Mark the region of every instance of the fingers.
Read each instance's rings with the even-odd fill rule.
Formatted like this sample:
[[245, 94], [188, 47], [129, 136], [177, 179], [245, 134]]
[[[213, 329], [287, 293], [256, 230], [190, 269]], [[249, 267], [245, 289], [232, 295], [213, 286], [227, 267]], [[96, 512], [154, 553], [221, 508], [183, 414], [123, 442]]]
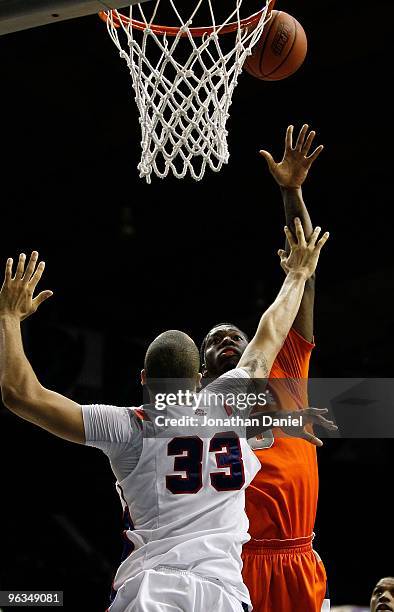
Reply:
[[289, 255], [287, 252], [281, 249], [279, 249], [278, 252], [278, 254], [280, 258], [280, 264], [282, 268], [286, 275], [287, 275], [289, 270], [288, 267], [287, 262]]
[[31, 254], [30, 259], [23, 277], [24, 282], [29, 282], [35, 269], [38, 257], [38, 252], [34, 250]]
[[319, 252], [321, 249], [327, 241], [329, 237], [329, 232], [325, 232], [318, 242], [316, 246], [316, 248]]
[[[295, 147], [295, 150], [303, 154], [304, 158], [309, 161], [309, 166], [313, 163], [320, 154], [324, 148], [324, 145], [319, 145], [309, 156], [308, 154], [312, 145], [312, 143], [317, 133], [313, 130], [306, 137], [309, 128], [308, 124], [304, 124], [301, 129], [298, 136]], [[286, 148], [287, 146], [287, 136], [286, 138]], [[289, 128], [294, 126], [289, 126], [288, 131]]]
[[32, 292], [33, 293], [38, 283], [42, 276], [45, 266], [45, 262], [41, 261], [37, 267], [35, 271], [28, 284]]
[[[313, 163], [324, 148], [324, 146], [323, 145], [319, 145], [313, 152], [311, 155], [305, 157], [311, 163]], [[306, 156], [306, 153], [305, 154]]]
[[328, 409], [308, 408], [301, 410], [302, 413], [301, 415], [307, 423], [313, 423], [323, 427], [328, 430], [337, 431], [338, 429], [337, 425], [333, 421], [326, 418], [322, 415], [328, 413]]
[[22, 278], [24, 271], [25, 261], [26, 257], [24, 253], [20, 253], [18, 263], [15, 275], [14, 280], [19, 280]]
[[313, 231], [313, 232], [309, 240], [308, 245], [310, 247], [315, 247], [317, 239], [321, 231], [321, 227], [317, 226]]
[[271, 170], [277, 165], [272, 156], [269, 152], [264, 150], [260, 150], [259, 153], [262, 156], [266, 159], [268, 165], [270, 170]]
[[286, 271], [287, 267], [286, 263], [289, 256], [287, 252], [281, 249], [279, 249], [278, 252], [277, 252], [280, 259], [280, 263], [283, 269]]
[[49, 290], [44, 290], [32, 301], [35, 311], [42, 303], [53, 295], [53, 292]]
[[301, 152], [304, 142], [306, 133], [307, 133], [308, 128], [308, 124], [304, 124], [301, 129], [298, 136], [295, 147], [295, 150]]
[[331, 420], [329, 420], [323, 417], [317, 417], [317, 419], [316, 424], [330, 431], [336, 431], [338, 430], [338, 426]]
[[316, 245], [316, 242], [318, 237], [321, 231], [321, 227], [320, 226], [316, 226], [309, 240], [308, 245], [309, 247], [316, 248], [319, 252], [321, 249], [327, 241], [329, 237], [329, 232], [325, 232]]
[[309, 407], [307, 408], [302, 409], [302, 410], [303, 413], [312, 415], [317, 414], [326, 414], [328, 413], [328, 409], [326, 408], [322, 408]]
[[289, 125], [287, 128], [286, 132], [285, 145], [285, 150], [286, 152], [292, 149], [293, 147], [292, 137], [293, 135], [293, 129], [294, 129], [293, 125]]
[[[35, 269], [38, 258], [38, 252], [34, 250], [31, 254], [28, 264], [25, 271], [26, 254], [22, 253], [19, 256], [18, 263], [15, 274], [14, 280], [22, 280], [28, 283], [31, 279]], [[12, 258], [9, 258], [6, 263], [6, 269], [5, 276], [6, 280], [12, 280], [12, 272], [13, 262]]]
[[338, 430], [338, 428], [334, 421], [327, 419], [324, 417], [320, 415], [310, 415], [305, 417], [305, 420], [309, 423], [313, 423], [322, 427], [328, 430], [334, 431]]
[[5, 272], [5, 282], [9, 283], [8, 282], [12, 279], [12, 274], [13, 260], [12, 258], [8, 258], [6, 263]]
[[302, 224], [299, 218], [297, 216], [294, 220], [295, 228], [298, 244], [298, 246], [306, 246], [305, 236]]
[[315, 131], [311, 131], [308, 135], [304, 143], [302, 148], [302, 152], [304, 155], [306, 157], [309, 151], [316, 133]]
[[[14, 280], [21, 280], [30, 285], [33, 291], [42, 275], [45, 266], [45, 262], [40, 262], [39, 266], [36, 268], [38, 257], [38, 251], [32, 251], [28, 264], [25, 271], [26, 254], [22, 253], [20, 254]], [[5, 280], [8, 281], [12, 280], [12, 272], [13, 262], [12, 258], [8, 258], [6, 263], [5, 276]]]
[[297, 243], [295, 241], [292, 233], [288, 227], [289, 226], [285, 226], [284, 229], [285, 235], [291, 249], [295, 248], [297, 245]]
[[323, 446], [323, 441], [313, 434], [309, 432], [303, 431], [298, 434], [297, 437], [301, 438], [309, 442], [314, 445], [319, 447]]

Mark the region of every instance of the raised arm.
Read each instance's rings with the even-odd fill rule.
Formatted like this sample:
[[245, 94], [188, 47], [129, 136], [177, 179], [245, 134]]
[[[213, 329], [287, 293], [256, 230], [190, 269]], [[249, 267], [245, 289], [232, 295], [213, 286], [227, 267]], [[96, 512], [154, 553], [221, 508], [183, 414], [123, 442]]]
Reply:
[[25, 255], [21, 253], [14, 278], [12, 275], [13, 259], [7, 259], [4, 283], [0, 292], [0, 380], [3, 403], [10, 411], [58, 436], [73, 442], [84, 443], [85, 437], [81, 407], [73, 401], [42, 386], [38, 380], [24, 352], [20, 322], [36, 311], [40, 304], [52, 295], [52, 291], [44, 291], [33, 298], [34, 292], [44, 270], [44, 261], [37, 266], [38, 252], [33, 252], [25, 271]]
[[[300, 218], [307, 241], [312, 233], [312, 223], [302, 195], [302, 187], [311, 166], [323, 149], [323, 145], [318, 146], [309, 156], [309, 154], [315, 135], [315, 131], [308, 132], [309, 127], [306, 123], [301, 129], [294, 147], [293, 146], [293, 125], [288, 126], [286, 134], [284, 155], [280, 163], [276, 163], [269, 152], [263, 150], [259, 153], [266, 158], [271, 173], [281, 189], [285, 212], [286, 222], [294, 235], [295, 228], [292, 220], [296, 217]], [[315, 288], [315, 276], [314, 274], [305, 282], [305, 289], [301, 304], [293, 325], [294, 329], [310, 342], [313, 338], [313, 315]], [[289, 246], [287, 240], [285, 250], [288, 252]]]
[[265, 312], [261, 318], [255, 335], [245, 350], [237, 366], [243, 368], [254, 378], [268, 378], [273, 363], [289, 332], [299, 309], [304, 291], [305, 283], [315, 271], [321, 249], [327, 240], [329, 235], [327, 231], [317, 243], [320, 228], [316, 227], [307, 244], [300, 219], [296, 217], [295, 222], [296, 240], [293, 236], [288, 227], [285, 227], [285, 233], [290, 246], [290, 256], [283, 250], [278, 251], [281, 260], [281, 264], [287, 275], [280, 291], [275, 301]]

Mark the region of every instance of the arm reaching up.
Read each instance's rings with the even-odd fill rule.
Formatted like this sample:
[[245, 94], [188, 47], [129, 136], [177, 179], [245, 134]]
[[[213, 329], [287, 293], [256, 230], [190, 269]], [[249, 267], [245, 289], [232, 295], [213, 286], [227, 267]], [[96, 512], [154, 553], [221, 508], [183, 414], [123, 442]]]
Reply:
[[36, 311], [39, 306], [52, 295], [52, 291], [43, 291], [33, 298], [35, 290], [44, 270], [45, 265], [42, 261], [37, 267], [38, 253], [34, 251], [25, 270], [25, 255], [21, 253], [14, 278], [12, 274], [13, 260], [7, 259], [4, 282], [0, 292], [0, 380], [3, 403], [10, 411], [58, 436], [73, 442], [84, 443], [85, 437], [81, 407], [73, 401], [42, 386], [38, 380], [24, 352], [20, 325], [23, 320]]
[[[263, 150], [259, 152], [266, 160], [271, 173], [281, 190], [284, 205], [286, 222], [294, 234], [295, 228], [292, 220], [297, 216], [301, 221], [307, 241], [312, 233], [312, 223], [307, 208], [303, 199], [302, 186], [312, 165], [324, 148], [321, 144], [309, 155], [316, 132], [312, 131], [307, 135], [309, 126], [305, 123], [301, 129], [293, 148], [293, 125], [288, 126], [286, 134], [284, 154], [281, 162], [275, 162], [271, 154]], [[304, 337], [307, 341], [311, 342], [313, 337], [313, 315], [315, 288], [315, 276], [313, 275], [306, 281], [304, 294], [296, 317], [293, 325], [294, 329]], [[286, 249], [288, 252], [288, 243], [286, 242]]]
[[290, 246], [290, 255], [281, 249], [278, 253], [281, 259], [281, 265], [288, 274], [275, 301], [262, 316], [255, 335], [245, 350], [237, 366], [246, 370], [252, 378], [267, 378], [277, 355], [297, 315], [304, 291], [305, 283], [312, 275], [316, 268], [321, 249], [329, 237], [328, 231], [317, 242], [321, 229], [316, 227], [307, 244], [300, 219], [295, 218], [296, 238], [294, 238], [288, 227], [285, 227], [285, 234]]

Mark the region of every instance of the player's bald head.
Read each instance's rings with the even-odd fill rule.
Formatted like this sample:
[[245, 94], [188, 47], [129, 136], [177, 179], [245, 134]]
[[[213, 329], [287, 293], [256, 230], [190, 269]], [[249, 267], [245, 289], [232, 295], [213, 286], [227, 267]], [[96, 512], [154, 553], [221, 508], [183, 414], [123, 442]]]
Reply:
[[199, 370], [199, 352], [197, 347], [193, 340], [185, 333], [177, 330], [169, 330], [159, 335], [149, 346], [146, 352], [144, 366], [147, 379], [191, 379], [195, 380], [198, 376]]
[[394, 612], [394, 577], [386, 577], [379, 580], [376, 585], [373, 591], [370, 604], [370, 608], [371, 612], [378, 612], [381, 610], [386, 610], [389, 612]]

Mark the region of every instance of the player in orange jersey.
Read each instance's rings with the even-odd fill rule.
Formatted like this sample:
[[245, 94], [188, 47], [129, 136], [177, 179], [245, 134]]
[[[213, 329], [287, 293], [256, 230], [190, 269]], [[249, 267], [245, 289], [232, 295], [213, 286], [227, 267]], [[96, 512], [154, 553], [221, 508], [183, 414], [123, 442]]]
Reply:
[[[315, 446], [301, 439], [290, 439], [281, 432], [273, 430], [262, 437], [251, 439], [250, 443], [260, 461], [262, 468], [246, 491], [246, 508], [250, 523], [251, 540], [243, 548], [243, 578], [249, 589], [254, 611], [259, 612], [321, 612], [329, 609], [325, 569], [312, 544], [318, 493], [318, 472]], [[308, 405], [307, 394], [307, 381], [310, 357], [313, 347], [313, 312], [315, 285], [313, 276], [307, 283], [298, 314], [270, 373], [270, 378], [276, 381], [270, 388], [278, 405], [295, 410]], [[286, 223], [294, 231], [294, 217], [300, 217], [307, 240], [312, 231], [312, 224], [302, 196], [302, 186], [312, 164], [324, 147], [320, 145], [310, 154], [315, 132], [308, 132], [308, 125], [303, 125], [293, 147], [293, 125], [287, 128], [284, 157], [278, 164], [266, 150], [260, 152], [266, 159], [271, 173], [281, 189], [285, 209]], [[236, 366], [248, 343], [247, 336], [233, 324], [220, 324], [211, 329], [205, 338], [201, 348], [204, 377], [213, 378]], [[284, 269], [284, 252], [280, 251], [280, 256]], [[299, 379], [296, 384], [288, 379]]]

